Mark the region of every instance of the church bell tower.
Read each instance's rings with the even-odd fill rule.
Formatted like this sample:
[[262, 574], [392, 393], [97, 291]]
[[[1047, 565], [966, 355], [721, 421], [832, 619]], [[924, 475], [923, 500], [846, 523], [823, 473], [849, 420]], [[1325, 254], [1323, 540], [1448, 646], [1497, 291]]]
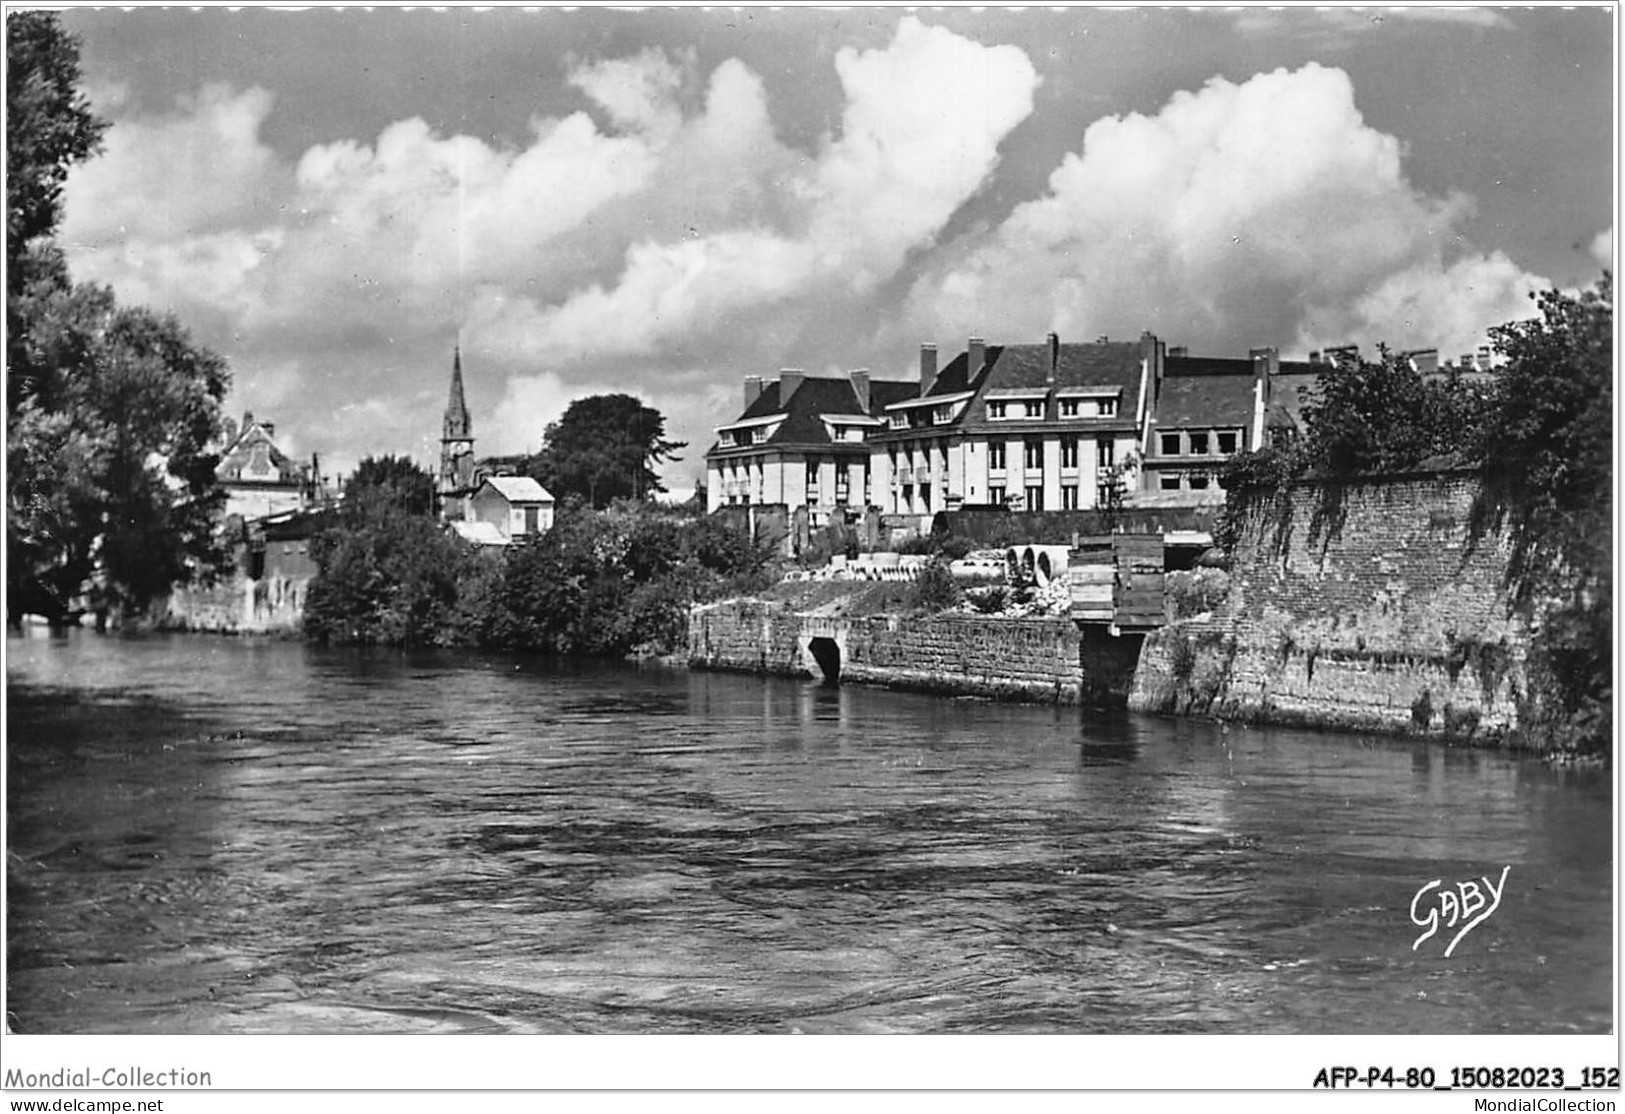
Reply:
[[450, 393], [443, 421], [440, 468], [437, 488], [441, 517], [445, 520], [460, 520], [463, 516], [463, 499], [472, 487], [474, 466], [472, 425], [465, 399], [459, 345], [455, 350]]

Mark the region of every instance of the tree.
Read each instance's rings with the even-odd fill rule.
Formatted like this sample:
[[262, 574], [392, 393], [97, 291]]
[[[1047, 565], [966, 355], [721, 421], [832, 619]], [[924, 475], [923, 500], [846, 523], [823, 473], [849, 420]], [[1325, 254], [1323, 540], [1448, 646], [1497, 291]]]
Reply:
[[226, 558], [215, 527], [223, 496], [214, 478], [221, 406], [228, 380], [223, 359], [194, 345], [178, 321], [140, 309], [118, 308], [106, 287], [82, 286], [57, 292], [40, 303], [24, 341], [41, 373], [30, 396], [19, 401], [8, 416], [8, 603], [13, 620], [30, 611], [59, 623], [88, 608], [100, 617], [138, 613], [180, 579], [217, 570]]
[[592, 396], [572, 403], [560, 420], [547, 426], [541, 451], [533, 458], [527, 471], [560, 500], [575, 494], [593, 508], [603, 508], [616, 499], [646, 500], [665, 490], [653, 468], [659, 464], [680, 459], [675, 453], [687, 444], [665, 440], [665, 417], [657, 410], [626, 394]]
[[394, 497], [391, 488], [368, 488], [357, 501], [347, 500], [341, 521], [313, 537], [311, 553], [320, 570], [309, 586], [304, 613], [304, 632], [317, 642], [368, 643], [415, 646], [458, 643], [472, 638], [474, 622], [467, 606], [470, 586], [479, 578], [478, 559], [469, 545], [440, 527], [429, 515], [407, 512]]
[[214, 525], [221, 499], [213, 473], [227, 373], [221, 358], [195, 346], [175, 318], [117, 306], [110, 289], [72, 285], [53, 237], [60, 217], [60, 196], [70, 165], [94, 152], [105, 124], [93, 116], [75, 87], [79, 77], [77, 45], [48, 13], [24, 12], [7, 18], [8, 366], [7, 460], [8, 608], [13, 623], [30, 611], [61, 624], [86, 608], [103, 617], [139, 612], [179, 578], [209, 572], [225, 559]]
[[7, 188], [8, 398], [13, 407], [27, 397], [33, 370], [20, 343], [31, 306], [39, 299], [68, 286], [66, 266], [53, 238], [61, 214], [61, 193], [70, 166], [96, 152], [107, 123], [91, 114], [87, 100], [76, 90], [80, 77], [77, 41], [61, 29], [53, 13], [26, 10], [7, 17]]
[[1506, 527], [1511, 540], [1510, 577], [1515, 603], [1541, 614], [1530, 663], [1531, 687], [1522, 716], [1525, 728], [1553, 747], [1604, 751], [1612, 745], [1613, 379], [1612, 275], [1606, 272], [1594, 288], [1575, 296], [1551, 290], [1538, 296], [1540, 318], [1500, 326], [1490, 332], [1497, 351], [1508, 360], [1500, 371], [1478, 443], [1485, 476], [1478, 525]]
[[376, 497], [390, 502], [406, 513], [416, 515], [431, 515], [434, 509], [435, 491], [434, 477], [409, 457], [369, 457], [361, 461], [345, 486], [346, 499], [357, 503]]

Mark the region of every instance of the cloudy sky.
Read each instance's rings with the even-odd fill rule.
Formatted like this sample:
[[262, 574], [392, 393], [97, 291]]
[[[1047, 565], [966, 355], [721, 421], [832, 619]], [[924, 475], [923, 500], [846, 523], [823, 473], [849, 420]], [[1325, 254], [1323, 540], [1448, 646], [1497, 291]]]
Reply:
[[716, 426], [738, 414], [741, 377], [786, 368], [908, 377], [924, 340], [951, 356], [973, 334], [999, 344], [1153, 333], [1204, 354], [1237, 356], [1265, 344], [1292, 356], [1342, 342], [1469, 351], [1495, 323], [1531, 315], [1530, 290], [1590, 284], [1612, 262], [1613, 14], [1608, 8], [1069, 9], [402, 10], [68, 10], [62, 22], [80, 37], [87, 93], [111, 126], [103, 153], [70, 177], [63, 237], [76, 278], [111, 283], [123, 301], [171, 310], [234, 368], [233, 408], [275, 418], [284, 447], [342, 473], [367, 454], [404, 453], [433, 462], [454, 344], [460, 339], [479, 452], [530, 451], [572, 398], [624, 390], [661, 409], [689, 451], [666, 475], [673, 491], [691, 489]]

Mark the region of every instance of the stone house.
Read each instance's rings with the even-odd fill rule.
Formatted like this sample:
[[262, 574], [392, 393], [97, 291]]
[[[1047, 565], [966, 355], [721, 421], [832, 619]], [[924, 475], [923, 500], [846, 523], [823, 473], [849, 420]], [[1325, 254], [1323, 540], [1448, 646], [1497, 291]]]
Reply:
[[725, 506], [780, 504], [792, 512], [805, 506], [812, 527], [826, 525], [837, 511], [860, 510], [879, 501], [871, 466], [870, 439], [884, 428], [883, 414], [888, 406], [916, 393], [914, 384], [905, 381], [873, 380], [867, 370], [852, 371], [848, 377], [815, 377], [787, 368], [772, 383], [753, 376], [745, 379], [744, 409], [736, 421], [716, 428], [718, 440], [707, 453], [707, 509], [712, 513]]

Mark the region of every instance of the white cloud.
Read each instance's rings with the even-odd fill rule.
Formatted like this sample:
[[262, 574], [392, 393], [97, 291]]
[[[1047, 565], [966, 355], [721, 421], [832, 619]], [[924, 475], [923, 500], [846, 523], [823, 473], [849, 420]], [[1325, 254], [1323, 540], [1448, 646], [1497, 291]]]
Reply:
[[1216, 77], [1198, 92], [1176, 94], [1157, 115], [1099, 119], [1086, 130], [1081, 153], [1069, 155], [1051, 177], [1047, 196], [1017, 207], [1006, 223], [927, 274], [910, 296], [911, 320], [922, 335], [1036, 336], [1053, 327], [1065, 336], [1136, 335], [1143, 329], [1226, 353], [1264, 344], [1290, 345], [1309, 333], [1330, 330], [1314, 341], [1387, 340], [1398, 346], [1434, 344], [1430, 330], [1477, 330], [1523, 312], [1521, 293], [1532, 282], [1501, 256], [1464, 255], [1447, 263], [1444, 251], [1472, 204], [1466, 196], [1428, 197], [1405, 179], [1399, 142], [1363, 123], [1345, 73], [1313, 64], [1296, 71], [1280, 70], [1237, 84]]
[[[734, 198], [739, 208], [717, 214], [724, 227], [690, 225], [682, 238], [631, 238], [616, 282], [587, 284], [551, 306], [504, 291], [490, 293], [475, 310], [470, 330], [489, 344], [525, 355], [567, 359], [608, 354], [650, 354], [674, 338], [706, 334], [740, 324], [744, 313], [813, 315], [865, 294], [896, 273], [910, 250], [927, 246], [997, 164], [997, 144], [1030, 112], [1037, 75], [1025, 55], [1011, 47], [987, 47], [908, 17], [886, 50], [841, 50], [835, 62], [847, 99], [840, 137], [827, 144], [813, 166], [792, 174], [793, 161], [770, 137], [759, 82], [737, 63], [718, 68], [702, 115], [684, 126], [692, 135], [661, 163], [659, 189], [676, 197], [692, 191], [689, 168], [718, 166], [715, 160], [680, 157], [745, 125], [764, 164], [784, 180], [750, 179]], [[666, 90], [666, 83], [621, 77], [618, 87]], [[621, 116], [640, 121], [648, 114], [623, 107]]]
[[1590, 246], [1591, 256], [1601, 269], [1612, 271], [1614, 267], [1614, 230], [1610, 228], [1597, 234]]

